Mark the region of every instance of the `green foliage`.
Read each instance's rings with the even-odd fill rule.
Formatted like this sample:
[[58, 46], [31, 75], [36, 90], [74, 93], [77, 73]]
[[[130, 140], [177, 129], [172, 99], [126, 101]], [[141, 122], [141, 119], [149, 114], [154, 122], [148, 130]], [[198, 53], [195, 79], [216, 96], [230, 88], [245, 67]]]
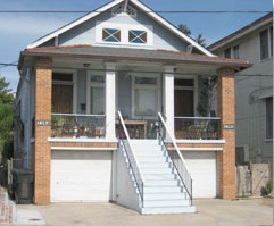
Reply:
[[[189, 36], [191, 36], [192, 33], [190, 29], [187, 25], [183, 24], [179, 24], [181, 25], [178, 25], [177, 29], [183, 33]], [[193, 39], [203, 47], [206, 47], [207, 43], [206, 45], [206, 41], [202, 36], [202, 34], [198, 34], [196, 38]]]
[[8, 88], [9, 84], [6, 80], [5, 77], [0, 77], [0, 151], [2, 152], [7, 143], [8, 143], [13, 140], [13, 135], [14, 115], [13, 105], [14, 101], [14, 95], [12, 94], [10, 89]]
[[9, 84], [8, 81], [7, 83], [5, 77], [0, 77], [0, 102], [2, 102], [4, 104], [13, 104], [14, 100], [14, 95], [10, 92], [12, 92], [12, 90], [8, 88]]
[[271, 194], [273, 190], [273, 180], [269, 180], [267, 183], [265, 188], [266, 194]]
[[191, 31], [188, 26], [184, 24], [180, 24], [179, 26], [178, 24], [178, 30], [189, 36], [191, 35]]

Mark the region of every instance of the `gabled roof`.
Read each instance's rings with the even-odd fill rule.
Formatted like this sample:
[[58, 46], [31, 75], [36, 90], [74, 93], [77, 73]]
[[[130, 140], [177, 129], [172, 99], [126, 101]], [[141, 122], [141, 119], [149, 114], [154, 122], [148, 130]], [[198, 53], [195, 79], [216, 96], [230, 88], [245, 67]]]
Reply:
[[[95, 17], [99, 15], [103, 12], [108, 10], [116, 6], [125, 0], [114, 0], [99, 8], [96, 10], [92, 11], [86, 15], [76, 20], [71, 23], [64, 26], [53, 32], [42, 37], [38, 40], [32, 43], [27, 46], [28, 49], [35, 48], [44, 43], [61, 34], [62, 34], [79, 25], [90, 19]], [[132, 2], [132, 3], [143, 11], [149, 16], [157, 22], [168, 29], [169, 30], [180, 37], [180, 38], [188, 43], [203, 53], [209, 56], [213, 56], [213, 54], [192, 39], [188, 36], [178, 30], [177, 28], [162, 17], [160, 16], [148, 7], [138, 0], [127, 0]]]
[[262, 17], [261, 17], [248, 25], [235, 32], [212, 44], [207, 48], [211, 51], [214, 51], [228, 43], [229, 43], [235, 40], [256, 30], [261, 27], [267, 25], [265, 24], [272, 23], [273, 21], [273, 12], [271, 12], [266, 15]]

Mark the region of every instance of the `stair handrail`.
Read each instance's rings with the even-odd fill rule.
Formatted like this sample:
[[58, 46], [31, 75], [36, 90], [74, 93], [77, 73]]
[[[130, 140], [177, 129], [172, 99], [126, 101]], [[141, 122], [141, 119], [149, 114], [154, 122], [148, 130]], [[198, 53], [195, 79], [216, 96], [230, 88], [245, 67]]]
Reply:
[[184, 168], [184, 172], [186, 173], [181, 173], [177, 167], [174, 160], [168, 151], [168, 149], [166, 146], [167, 152], [167, 153], [171, 158], [179, 176], [181, 180], [184, 185], [187, 192], [190, 198], [191, 204], [192, 206], [192, 180], [191, 176], [190, 171], [183, 157], [181, 152], [178, 147], [176, 143], [174, 135], [170, 132], [166, 125], [166, 123], [160, 112], [158, 112], [159, 122], [160, 120], [159, 127], [159, 131], [158, 129], [159, 136], [165, 144], [165, 140], [163, 136], [161, 134], [161, 123], [164, 127], [166, 132], [166, 135], [168, 135], [174, 147], [176, 152], [180, 159]]
[[[120, 135], [119, 138], [123, 143], [124, 148], [126, 155], [126, 157], [129, 163], [133, 176], [135, 182], [141, 198], [142, 206], [143, 208], [143, 181], [144, 181], [141, 173], [139, 169], [140, 169], [139, 165], [134, 152], [131, 142], [131, 140], [128, 134], [124, 121], [121, 111], [118, 111], [118, 117], [120, 122], [121, 122], [124, 134], [125, 134], [127, 142], [130, 150], [127, 150], [126, 146], [123, 139], [120, 139]], [[129, 153], [127, 152], [131, 152], [130, 153], [133, 158], [133, 159], [131, 159]], [[137, 175], [139, 175], [139, 181], [137, 176]], [[131, 161], [134, 160], [134, 163]], [[132, 164], [135, 164], [135, 168], [134, 165]]]

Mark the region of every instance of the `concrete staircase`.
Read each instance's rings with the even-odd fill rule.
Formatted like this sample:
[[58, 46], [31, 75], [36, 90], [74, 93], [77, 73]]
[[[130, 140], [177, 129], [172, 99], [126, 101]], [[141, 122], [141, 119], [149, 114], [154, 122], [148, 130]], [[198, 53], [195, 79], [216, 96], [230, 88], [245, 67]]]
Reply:
[[196, 208], [191, 206], [191, 201], [189, 196], [185, 190], [173, 167], [171, 161], [164, 151], [161, 150], [161, 146], [157, 140], [130, 140], [136, 157], [137, 162], [139, 163], [140, 171], [143, 177], [143, 181], [144, 185], [143, 190], [143, 206], [141, 209], [142, 214], [170, 214], [190, 212], [195, 212]]

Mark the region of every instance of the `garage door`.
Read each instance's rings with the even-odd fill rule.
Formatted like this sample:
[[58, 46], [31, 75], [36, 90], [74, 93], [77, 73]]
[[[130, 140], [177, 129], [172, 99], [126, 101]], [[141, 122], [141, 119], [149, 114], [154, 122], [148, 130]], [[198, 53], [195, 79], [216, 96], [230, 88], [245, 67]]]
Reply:
[[189, 168], [192, 176], [193, 182], [193, 198], [215, 198], [217, 193], [217, 171], [216, 164], [217, 166], [216, 157], [216, 152], [208, 152], [183, 151], [182, 153], [187, 165]]
[[91, 201], [108, 201], [110, 198], [111, 174], [111, 167], [112, 157], [111, 152], [104, 151], [102, 152], [74, 151], [56, 150], [52, 151], [51, 168], [51, 185], [50, 189], [51, 195], [51, 202], [78, 202], [82, 201], [86, 202]]

